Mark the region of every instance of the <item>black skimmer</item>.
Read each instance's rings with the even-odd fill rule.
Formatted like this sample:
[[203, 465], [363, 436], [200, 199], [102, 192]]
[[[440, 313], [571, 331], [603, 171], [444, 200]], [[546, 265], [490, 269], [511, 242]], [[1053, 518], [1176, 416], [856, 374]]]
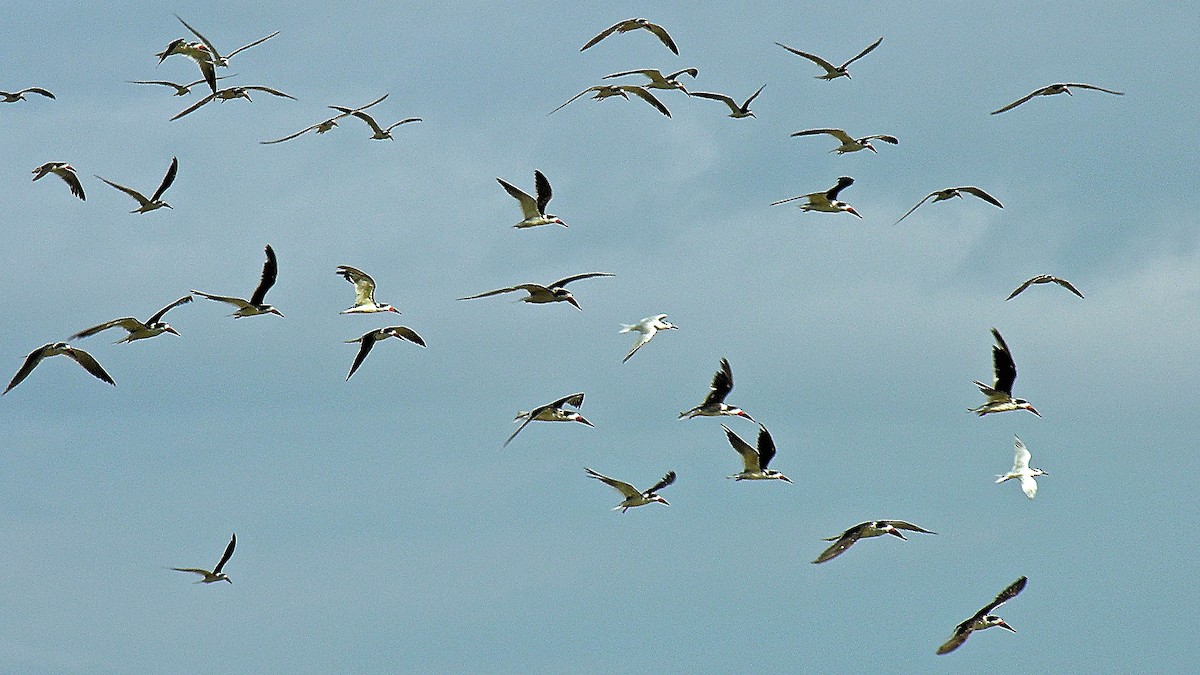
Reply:
[[724, 415], [744, 417], [750, 421], [754, 421], [750, 415], [738, 407], [726, 404], [724, 400], [733, 388], [733, 379], [730, 364], [726, 358], [721, 358], [720, 369], [714, 374], [710, 386], [710, 390], [706, 398], [700, 405], [679, 414], [679, 419], [692, 418], [696, 416], [719, 416]]
[[178, 168], [177, 158], [173, 157], [172, 161], [160, 184], [149, 200], [140, 192], [108, 180], [96, 175], [102, 181], [134, 198], [139, 203], [139, 207], [130, 213], [144, 213], [165, 207], [172, 209], [171, 205], [161, 200], [162, 195], [172, 184], [175, 180]]
[[229, 87], [215, 91], [191, 106], [173, 116], [171, 122], [191, 113], [214, 100], [224, 101], [242, 98], [252, 102], [249, 91], [263, 91], [274, 96], [297, 100], [293, 96], [269, 87], [254, 85], [245, 85]]
[[352, 109], [340, 108], [344, 110], [349, 110], [331, 118], [319, 122], [287, 136], [273, 140], [260, 142], [260, 144], [274, 144], [290, 140], [308, 132], [315, 130], [317, 134], [322, 134], [328, 132], [338, 125], [336, 121], [373, 106], [387, 98], [389, 94], [385, 94], [374, 101], [361, 107]]
[[821, 57], [795, 49], [781, 43], [776, 42], [777, 45], [792, 53], [810, 60], [825, 70], [825, 74], [815, 77], [816, 79], [831, 80], [843, 77], [851, 79], [847, 69], [849, 65], [874, 50], [882, 41], [884, 37], [881, 37], [863, 50], [857, 55], [839, 66], [835, 66]]
[[213, 93], [217, 91], [216, 85], [217, 79], [212, 55], [208, 48], [202, 43], [190, 43], [181, 38], [173, 41], [161, 52], [156, 54], [160, 64], [168, 57], [172, 55], [183, 55], [196, 63], [202, 75], [202, 82], [206, 82]]
[[1019, 480], [1022, 490], [1029, 499], [1034, 499], [1036, 495], [1038, 486], [1033, 477], [1049, 475], [1048, 473], [1038, 468], [1031, 468], [1029, 464], [1031, 453], [1019, 438], [1014, 435], [1014, 444], [1015, 448], [1013, 468], [1006, 474], [997, 476], [996, 484], [1015, 478]]
[[506, 447], [531, 421], [566, 422], [577, 422], [591, 427], [595, 426], [584, 418], [577, 411], [566, 410], [565, 405], [577, 408], [582, 406], [585, 393], [576, 393], [561, 398], [550, 403], [537, 407], [530, 411], [519, 411], [513, 421], [524, 420], [502, 445]]
[[863, 217], [851, 206], [845, 202], [837, 200], [838, 194], [845, 188], [853, 184], [855, 179], [844, 176], [839, 178], [835, 186], [824, 192], [817, 192], [784, 199], [771, 203], [772, 206], [789, 202], [800, 199], [807, 199], [808, 203], [799, 205], [803, 212], [814, 211], [834, 213], [847, 212], [861, 219]]
[[680, 54], [674, 42], [664, 28], [643, 18], [633, 18], [620, 21], [601, 32], [581, 47], [580, 52], [586, 50], [614, 33], [624, 33], [639, 29], [647, 30], [654, 34], [663, 44], [675, 54]]
[[553, 282], [545, 286], [531, 283], [520, 284], [515, 286], [502, 288], [471, 296], [463, 297], [458, 300], [467, 300], [481, 298], [504, 293], [521, 290], [528, 292], [530, 296], [520, 299], [525, 302], [538, 304], [557, 302], [568, 302], [577, 309], [582, 309], [573, 296], [565, 287], [569, 283], [584, 279], [596, 277], [611, 277], [616, 275], [609, 273], [585, 273], [567, 277]]
[[1024, 409], [1040, 417], [1042, 416], [1026, 400], [1012, 397], [1012, 389], [1017, 373], [1014, 361], [1006, 344], [998, 330], [992, 327], [991, 331], [997, 343], [993, 346], [994, 384], [990, 387], [978, 381], [973, 382], [988, 399], [982, 406], [967, 410], [982, 416], [987, 414]]
[[280, 316], [284, 316], [281, 312], [272, 306], [264, 303], [265, 295], [276, 282], [278, 269], [276, 257], [272, 248], [269, 244], [265, 246], [266, 260], [263, 267], [260, 282], [249, 300], [234, 297], [213, 295], [195, 290], [191, 292], [211, 300], [232, 304], [238, 308], [231, 316], [239, 318], [272, 313]]
[[275, 32], [236, 49], [223, 56], [220, 53], [212, 43], [180, 17], [176, 15], [177, 19], [191, 32], [201, 41], [206, 48], [213, 64], [218, 67], [228, 67], [228, 60], [238, 53], [264, 42], [278, 35], [280, 31]]
[[1007, 111], [1020, 105], [1028, 101], [1037, 96], [1047, 96], [1065, 93], [1072, 96], [1070, 88], [1074, 88], [1095, 90], [1117, 95], [1124, 95], [1124, 92], [1117, 91], [1082, 83], [1056, 83], [1040, 88], [1017, 100], [999, 109], [992, 112], [993, 115]]
[[34, 182], [51, 173], [60, 177], [70, 188], [72, 194], [82, 200], [86, 200], [85, 194], [74, 168], [65, 162], [48, 162], [32, 170]]
[[631, 93], [645, 101], [654, 107], [665, 116], [671, 117], [670, 111], [655, 97], [645, 87], [636, 85], [595, 85], [584, 90], [572, 97], [547, 114], [553, 114], [575, 100], [591, 92], [595, 92], [593, 99], [598, 100], [611, 97], [618, 96], [628, 100], [628, 94]]
[[192, 301], [192, 295], [186, 295], [157, 311], [144, 322], [140, 321], [134, 317], [119, 318], [93, 326], [70, 336], [70, 341], [91, 336], [114, 327], [119, 327], [126, 330], [128, 334], [116, 343], [125, 343], [158, 336], [164, 332], [179, 335], [177, 331], [161, 319], [168, 311], [178, 306]]
[[623, 328], [618, 333], [638, 332], [639, 336], [626, 356], [622, 359], [622, 363], [628, 361], [639, 349], [650, 341], [659, 330], [677, 329], [678, 327], [664, 320], [668, 314], [661, 314], [643, 318], [633, 325], [621, 324]]
[[840, 141], [841, 145], [830, 151], [842, 154], [859, 151], [865, 149], [877, 152], [871, 141], [876, 139], [894, 145], [898, 144], [898, 140], [895, 136], [887, 135], [874, 135], [858, 138], [851, 137], [848, 133], [841, 129], [827, 128], [829, 129], [812, 129], [800, 131], [791, 134], [792, 137], [806, 136], [824, 134], [830, 135]]
[[684, 73], [694, 78], [698, 76], [698, 70], [694, 68], [685, 68], [664, 76], [660, 70], [654, 69], [639, 69], [619, 72], [604, 76], [602, 79], [608, 79], [637, 74], [648, 78], [649, 82], [643, 85], [645, 88], [652, 89], [672, 90], [677, 89], [687, 93], [687, 88], [676, 79]]
[[566, 223], [553, 214], [547, 214], [545, 210], [552, 197], [552, 189], [549, 182], [540, 170], [535, 170], [534, 175], [535, 179], [536, 199], [532, 196], [504, 180], [498, 177], [497, 180], [510, 196], [518, 200], [522, 209], [524, 219], [512, 227], [519, 228], [528, 228], [551, 224], [557, 224], [567, 227]]
[[21, 367], [1, 395], [6, 394], [24, 380], [42, 360], [48, 357], [60, 355], [66, 355], [72, 359], [95, 377], [102, 381], [115, 386], [115, 382], [92, 356], [83, 350], [72, 347], [64, 342], [46, 344], [29, 353]]
[[222, 571], [224, 566], [233, 554], [236, 544], [236, 533], [234, 533], [221, 558], [215, 568], [211, 571], [198, 568], [170, 568], [176, 571], [195, 573], [200, 575], [204, 578], [194, 583], [203, 583], [207, 584], [222, 581], [226, 581], [232, 584], [232, 580]]
[[413, 330], [404, 326], [392, 326], [369, 331], [358, 338], [344, 341], [348, 343], [362, 343], [346, 379], [348, 381], [368, 355], [376, 342], [391, 337], [409, 341], [422, 347], [426, 346], [424, 340]]
[[1007, 302], [1033, 284], [1055, 283], [1070, 291], [1079, 297], [1084, 298], [1083, 294], [1072, 284], [1068, 281], [1048, 274], [1042, 274], [1033, 277], [1025, 281], [1006, 298]]
[[[145, 85], [158, 85], [170, 87], [175, 89], [173, 96], [183, 96], [191, 93], [191, 88], [199, 84], [208, 83], [208, 77], [186, 84], [180, 84], [169, 81], [127, 81], [130, 83]], [[224, 79], [230, 76], [222, 76], [220, 77], [214, 77], [214, 81]]]
[[409, 123], [422, 121], [422, 119], [417, 117], [403, 119], [394, 123], [384, 129], [368, 114], [364, 112], [362, 108], [358, 109], [352, 109], [342, 106], [328, 106], [331, 108], [345, 114], [351, 115], [363, 121], [370, 127], [373, 132], [372, 140], [395, 140], [391, 134], [391, 130], [398, 126]]
[[7, 103], [14, 103], [18, 101], [25, 100], [24, 94], [29, 93], [35, 93], [51, 99], [55, 99], [54, 94], [44, 88], [36, 87], [30, 87], [14, 92], [10, 92], [0, 91], [0, 102]]
[[377, 303], [374, 298], [375, 282], [369, 275], [353, 267], [342, 265], [336, 268], [335, 272], [354, 285], [356, 294], [355, 303], [352, 307], [342, 311], [341, 314], [362, 313], [391, 312], [400, 313], [398, 309], [386, 303]]
[[892, 535], [902, 539], [906, 539], [901, 530], [932, 534], [936, 533], [904, 521], [892, 520], [881, 520], [860, 523], [833, 537], [826, 538], [825, 541], [834, 541], [835, 543], [822, 552], [812, 563], [819, 564], [831, 560], [840, 555], [861, 538], [875, 537], [885, 535]]
[[980, 188], [972, 186], [961, 186], [959, 187], [947, 188], [935, 191], [930, 193], [921, 200], [898, 220], [895, 224], [900, 222], [928, 200], [932, 198], [934, 203], [956, 197], [962, 198], [962, 193], [966, 193], [971, 194], [999, 208], [1003, 209], [1002, 203]]
[[630, 508], [641, 506], [656, 502], [669, 506], [668, 502], [656, 492], [670, 485], [677, 479], [675, 471], [669, 471], [661, 480], [645, 491], [641, 491], [630, 484], [601, 474], [589, 468], [585, 467], [587, 475], [603, 482], [614, 488], [626, 498], [613, 509], [625, 512]]
[[768, 468], [768, 465], [776, 453], [776, 447], [768, 430], [760, 424], [760, 429], [757, 441], [757, 448], [751, 446], [726, 426], [722, 424], [730, 444], [741, 456], [743, 461], [743, 471], [727, 477], [737, 481], [748, 480], [781, 480], [792, 484], [790, 479], [778, 471]]
[[950, 639], [939, 647], [936, 653], [940, 655], [952, 652], [963, 644], [972, 632], [998, 626], [1015, 633], [1014, 629], [998, 616], [990, 614], [990, 612], [1018, 595], [1023, 589], [1027, 582], [1027, 577], [1022, 576], [998, 594], [994, 600], [982, 608], [971, 617], [957, 625]]
[[730, 109], [729, 117], [737, 119], [751, 117], [755, 117], [754, 113], [749, 109], [750, 104], [761, 92], [765, 87], [765, 83], [753, 94], [740, 105], [732, 98], [724, 94], [709, 92], [688, 92], [689, 96], [699, 97], [724, 102]]

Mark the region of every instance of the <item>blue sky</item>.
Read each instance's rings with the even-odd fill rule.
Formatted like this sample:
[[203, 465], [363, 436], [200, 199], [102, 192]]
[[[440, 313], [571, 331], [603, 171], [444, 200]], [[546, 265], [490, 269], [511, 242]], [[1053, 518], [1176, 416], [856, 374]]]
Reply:
[[[111, 332], [81, 342], [118, 381], [111, 389], [63, 359], [51, 359], [0, 401], [0, 570], [0, 672], [37, 672], [872, 672], [1186, 670], [1198, 667], [1189, 622], [1198, 599], [1188, 518], [1195, 512], [1198, 296], [1195, 13], [1191, 8], [1018, 2], [997, 10], [947, 3], [774, 4], [619, 3], [585, 9], [536, 3], [400, 6], [361, 12], [321, 3], [197, 3], [70, 6], [17, 1], [0, 27], [0, 90], [43, 85], [59, 97], [0, 106], [0, 198], [9, 214], [0, 230], [0, 361], [14, 374], [28, 351], [110, 318], [147, 315], [191, 289], [246, 296], [257, 283], [266, 242], [279, 254], [279, 282], [267, 298], [287, 316], [230, 320], [228, 307], [199, 299], [167, 316], [181, 334], [120, 346]], [[234, 58], [227, 83], [270, 85], [298, 98], [217, 103], [169, 123], [191, 101], [127, 79], [195, 80], [195, 65], [176, 56], [156, 67], [154, 53], [185, 33], [174, 11], [227, 51], [277, 29], [281, 35]], [[726, 481], [740, 467], [716, 419], [675, 420], [702, 399], [721, 357], [731, 360], [736, 385], [730, 397], [770, 428], [791, 484]], [[662, 92], [671, 120], [638, 101], [580, 99], [550, 117], [553, 107], [617, 70], [699, 68], [694, 87], [743, 99], [765, 82], [754, 119], [730, 120], [719, 103]], [[1043, 412], [974, 417], [975, 379], [990, 379], [990, 326], [1004, 333], [1020, 371], [1015, 390]], [[1021, 574], [1030, 585], [1000, 613], [1020, 632], [985, 631], [948, 657], [933, 654], [954, 628]], [[572, 285], [582, 309], [461, 296], [593, 270], [617, 275]], [[810, 565], [832, 534], [871, 518], [907, 519], [940, 534], [863, 542], [830, 564]], [[381, 123], [422, 116], [382, 143], [352, 119], [326, 135], [260, 145], [329, 117], [328, 105], [359, 105], [390, 93], [372, 112]], [[513, 229], [520, 212], [494, 178], [531, 189], [534, 168], [548, 175], [566, 228]], [[582, 413], [597, 426], [533, 424], [503, 450], [513, 413], [579, 390], [588, 393]], [[618, 494], [584, 475], [584, 465], [644, 487], [672, 468], [680, 476], [659, 504], [613, 514]], [[353, 295], [333, 269], [343, 263], [368, 271], [401, 317], [339, 316]], [[806, 213], [770, 201], [827, 188], [842, 174], [857, 179], [841, 196], [866, 217]], [[834, 141], [787, 135], [825, 125], [901, 139], [877, 154], [829, 155]], [[430, 346], [383, 341], [350, 382], [343, 381], [357, 347], [341, 342], [392, 322], [413, 327]], [[1046, 476], [1034, 501], [993, 477], [1011, 467], [1013, 434], [1020, 434]], [[134, 203], [92, 174], [151, 192], [174, 155], [181, 164], [165, 210], [131, 216]], [[670, 30], [681, 57], [641, 32], [611, 37], [582, 54], [578, 47], [615, 20], [642, 15]], [[843, 61], [882, 35], [884, 43], [833, 83], [774, 41]], [[663, 311], [678, 325], [621, 365], [631, 340], [618, 326]], [[897, 227], [892, 223], [932, 189], [976, 184], [1005, 202], [1003, 211], [971, 198], [923, 206]], [[1047, 83], [1076, 81], [1126, 91], [1040, 98], [996, 117], [987, 113]], [[232, 585], [199, 586], [169, 566], [213, 566], [233, 531]], [[29, 170], [52, 159], [77, 167], [89, 197], [81, 203], [54, 177], [31, 184]], [[1045, 285], [1003, 301], [1023, 279], [1045, 271], [1074, 281], [1087, 300]], [[736, 419], [728, 424], [749, 439], [756, 427]]]

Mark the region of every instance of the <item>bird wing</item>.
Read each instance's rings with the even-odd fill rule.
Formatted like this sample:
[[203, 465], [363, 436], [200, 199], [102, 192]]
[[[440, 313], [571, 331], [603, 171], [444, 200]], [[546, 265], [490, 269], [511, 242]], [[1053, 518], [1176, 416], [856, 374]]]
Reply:
[[214, 45], [205, 37], [176, 14], [176, 18], [206, 46], [211, 53], [214, 60], [219, 60], [222, 58]]
[[[283, 142], [297, 137], [320, 126], [338, 118], [336, 117], [312, 125], [300, 131], [278, 139], [260, 142], [260, 144], [273, 144]], [[342, 117], [347, 115], [341, 115], [337, 117]]]
[[889, 521], [882, 521], [889, 524], [894, 528], [908, 531], [912, 531], [921, 533], [936, 534], [936, 533], [907, 522], [906, 521], [888, 520]]
[[502, 445], [502, 447], [506, 447], [534, 418], [538, 412], [546, 406], [537, 408], [529, 412], [525, 419], [521, 424], [506, 440]]
[[958, 626], [949, 640], [948, 640], [938, 648], [936, 653], [939, 655], [945, 654], [953, 651], [962, 645], [967, 639], [972, 631], [968, 627], [972, 619]]
[[53, 351], [54, 344], [47, 344], [34, 350], [28, 354], [21, 367], [10, 382], [3, 393], [5, 394], [23, 381], [45, 357]]
[[698, 97], [725, 102], [732, 112], [740, 112], [740, 109], [736, 102], [730, 97], [724, 94], [709, 92], [696, 91], [694, 92], [688, 92], [690, 96]]
[[403, 119], [392, 124], [387, 127], [384, 131], [385, 134], [393, 129], [398, 126], [409, 123], [414, 122], [420, 122], [423, 120], [421, 118], [417, 118], [409, 118]]
[[703, 404], [706, 406], [712, 404], [722, 403], [733, 387], [733, 381], [731, 367], [727, 359], [722, 358], [720, 364], [720, 368], [714, 375], [710, 384], [710, 390]]
[[980, 188], [972, 186], [961, 186], [954, 189], [960, 192], [966, 192], [978, 197], [1000, 208], [1004, 206], [995, 198]]
[[1025, 495], [1030, 499], [1034, 499], [1036, 496], [1038, 486], [1034, 478], [1029, 475], [1022, 474], [1020, 477], [1020, 485]]
[[1015, 448], [1014, 461], [1012, 473], [1022, 473], [1028, 470], [1031, 457], [1031, 453], [1024, 444], [1018, 437], [1014, 436], [1014, 444]]
[[626, 19], [615, 24], [604, 30], [587, 42], [580, 50], [581, 52], [586, 50], [620, 29], [622, 25], [626, 23]]
[[1007, 111], [1020, 105], [1030, 100], [1034, 97], [1042, 94], [1049, 90], [1050, 86], [1037, 89], [1023, 97], [996, 110], [991, 112], [992, 115], [998, 114]]
[[374, 291], [376, 286], [374, 280], [367, 274], [355, 268], [344, 265], [336, 267], [336, 273], [342, 276], [347, 281], [354, 285], [356, 293], [355, 306], [371, 303], [374, 303]]
[[212, 101], [216, 97], [215, 92], [207, 96], [206, 96], [196, 103], [177, 114], [171, 118], [171, 122], [189, 114], [204, 105]]
[[676, 479], [676, 474], [673, 470], [667, 472], [662, 479], [642, 493], [644, 495], [650, 495], [655, 493], [659, 490], [671, 485]]
[[600, 277], [611, 277], [616, 275], [609, 273], [585, 273], [571, 276], [553, 282], [545, 288], [559, 288], [564, 287], [569, 283], [587, 278]]
[[1065, 288], [1079, 297], [1084, 298], [1083, 294], [1073, 285], [1067, 280], [1056, 277], [1051, 277], [1051, 281]]
[[[532, 286], [532, 284], [524, 284], [520, 286], [507, 287], [494, 290], [475, 295], [459, 298], [459, 300], [465, 300], [481, 298], [504, 293], [520, 290], [526, 290], [524, 286]], [[540, 289], [548, 291], [546, 288], [538, 286]]]
[[781, 43], [776, 42], [777, 45], [792, 53], [805, 58], [817, 64], [831, 74], [836, 73], [838, 69], [832, 64], [818, 56], [795, 49]]
[[95, 358], [83, 350], [67, 346], [64, 353], [74, 360], [88, 372], [102, 381], [115, 386], [115, 382], [101, 366]]
[[741, 105], [740, 108], [744, 110], [748, 109], [750, 104], [761, 92], [765, 87], [765, 83]]
[[108, 180], [96, 175], [96, 177], [104, 182], [134, 198], [140, 205], [145, 206], [151, 202], [143, 195], [139, 192], [133, 189]]
[[352, 366], [346, 378], [347, 382], [353, 375], [370, 352], [378, 338], [379, 330], [373, 330], [366, 333], [359, 338], [347, 342], [361, 342], [360, 347], [353, 362]]
[[548, 113], [548, 115], [556, 112], [580, 97], [592, 91], [598, 91], [602, 86], [596, 86], [590, 87], [578, 93], [556, 108]]
[[99, 324], [86, 329], [70, 336], [68, 340], [76, 340], [82, 338], [91, 336], [113, 327], [119, 326], [127, 331], [132, 332], [142, 329], [146, 326], [134, 317], [124, 317]]
[[838, 194], [844, 189], [854, 183], [854, 179], [847, 176], [838, 177], [838, 181], [835, 186], [824, 193], [828, 200], [832, 202], [837, 199]]
[[86, 200], [85, 193], [77, 175], [72, 171], [66, 170], [52, 172], [61, 178], [69, 187], [72, 194], [82, 200]]
[[581, 392], [563, 397], [536, 409], [535, 412], [546, 408], [560, 409], [565, 405], [569, 405], [576, 408], [580, 408], [584, 400], [585, 394]]
[[921, 200], [913, 207], [906, 212], [900, 219], [898, 219], [894, 225], [899, 223], [919, 207], [932, 197], [936, 195], [936, 192], [932, 192]]
[[604, 475], [585, 467], [585, 470], [589, 476], [599, 480], [607, 484], [617, 490], [627, 498], [641, 497], [643, 493], [631, 484]]
[[977, 612], [973, 619], [985, 616], [1001, 605], [1015, 597], [1023, 590], [1027, 582], [1027, 577], [1021, 576], [997, 595], [995, 599]]
[[879, 39], [867, 47], [857, 55], [849, 60], [842, 64], [841, 69], [843, 70], [847, 68], [850, 64], [866, 55], [878, 47], [883, 40], [882, 35]]
[[216, 94], [217, 88], [216, 84], [219, 79], [224, 79], [216, 76], [214, 64], [210, 61], [197, 61], [198, 67], [202, 75], [202, 81], [208, 84], [212, 94]]
[[996, 391], [1003, 392], [1011, 396], [1012, 387], [1017, 374], [1016, 367], [1010, 352], [999, 331], [993, 328], [992, 333], [997, 343], [993, 348], [993, 358], [995, 381], [993, 387]]
[[536, 200], [536, 208], [540, 214], [544, 214], [548, 204], [552, 197], [552, 187], [548, 180], [540, 170], [535, 170], [534, 174], [537, 199]]
[[281, 31], [276, 31], [271, 34], [240, 47], [232, 51], [223, 58], [227, 61], [235, 55], [240, 52], [262, 43], [278, 35]]
[[657, 331], [657, 329], [651, 328], [644, 332], [639, 332], [638, 336], [627, 355], [623, 358], [622, 363], [627, 362], [641, 347], [649, 342], [653, 338]]
[[759, 472], [761, 468], [758, 452], [751, 446], [742, 439], [726, 425], [722, 424], [721, 426], [725, 430], [728, 440], [731, 445], [742, 457], [745, 471], [750, 472]]
[[863, 141], [877, 139], [890, 144], [897, 145], [899, 141], [897, 137], [889, 135], [876, 134], [864, 137], [857, 140]]
[[670, 118], [672, 113], [653, 95], [646, 88], [634, 85], [622, 85], [618, 88], [627, 92], [632, 93], [653, 106], [661, 113]]
[[654, 69], [638, 69], [634, 70], [624, 71], [604, 76], [602, 79], [609, 79], [636, 74], [644, 75], [654, 82], [661, 81], [665, 81], [670, 78], [663, 77], [661, 71]]
[[272, 248], [268, 243], [265, 247], [266, 260], [264, 264], [260, 282], [250, 299], [250, 303], [254, 305], [262, 305], [266, 294], [275, 283], [277, 278], [278, 269], [276, 257]]
[[[20, 95], [26, 93], [35, 93], [51, 99], [56, 99], [55, 95], [46, 89], [38, 87], [29, 87], [16, 92], [16, 95]], [[1076, 86], [1088, 86], [1086, 85], [1073, 85]]]
[[664, 28], [659, 25], [651, 23], [646, 23], [643, 27], [652, 33], [669, 49], [675, 54], [679, 54], [677, 46]]
[[1117, 91], [1082, 83], [1064, 83], [1062, 86], [1102, 91], [1108, 93], [1116, 95], [1124, 95], [1124, 92]]
[[693, 67], [689, 68], [686, 68], [667, 75], [663, 78], [669, 82], [674, 81], [682, 74], [687, 74], [694, 78], [698, 77], [698, 69]]
[[236, 306], [240, 309], [250, 306], [250, 303], [244, 299], [228, 296], [222, 296], [205, 293], [195, 290], [191, 290], [191, 293], [204, 297], [211, 300], [227, 303]]
[[214, 575], [219, 574], [224, 566], [233, 554], [236, 544], [236, 533], [234, 533], [219, 562], [213, 570]]
[[422, 347], [427, 347], [424, 339], [412, 329], [405, 326], [394, 326], [383, 329], [391, 332], [395, 337], [409, 341]]
[[510, 196], [518, 200], [521, 206], [523, 214], [525, 218], [531, 218], [540, 215], [541, 211], [535, 198], [514, 185], [498, 177], [497, 180]]
[[175, 179], [177, 174], [178, 164], [177, 157], [173, 157], [172, 161], [159, 186], [150, 199], [151, 202], [159, 200], [164, 192], [171, 186]]
[[353, 109], [337, 107], [338, 106], [330, 106], [328, 107], [344, 110], [343, 116], [351, 114], [355, 111], [360, 111], [365, 110], [379, 103], [388, 98], [389, 94], [385, 93], [385, 94], [368, 104]]
[[[800, 199], [802, 199], [813, 196], [809, 194], [807, 195], [800, 195], [776, 201], [771, 203], [772, 206], [781, 204]], [[812, 193], [819, 195], [823, 193]]]
[[776, 447], [769, 432], [764, 426], [760, 425], [760, 430], [757, 442], [757, 448], [758, 462], [761, 469], [765, 470], [776, 453]]
[[252, 90], [263, 91], [278, 97], [282, 97], [296, 100], [295, 97], [275, 89], [263, 86], [254, 85], [242, 87], [246, 90]]
[[198, 574], [206, 577], [212, 576], [212, 572], [198, 568], [180, 568], [174, 567], [170, 569], [177, 571], [188, 572]]
[[823, 551], [813, 562], [813, 564], [818, 564], [826, 562], [840, 555], [856, 542], [860, 537], [862, 532], [869, 523], [862, 523], [852, 527], [847, 530], [830, 546]]
[[830, 129], [812, 129], [800, 131], [790, 134], [791, 137], [825, 134], [831, 135], [844, 143], [854, 142], [855, 141], [845, 130], [828, 128]]
[[1011, 293], [1006, 299], [1006, 301], [1011, 299], [1026, 289], [1031, 285], [1039, 282], [1037, 281], [1045, 276], [1043, 275], [1038, 275], [1033, 277], [1032, 277], [1024, 282]]

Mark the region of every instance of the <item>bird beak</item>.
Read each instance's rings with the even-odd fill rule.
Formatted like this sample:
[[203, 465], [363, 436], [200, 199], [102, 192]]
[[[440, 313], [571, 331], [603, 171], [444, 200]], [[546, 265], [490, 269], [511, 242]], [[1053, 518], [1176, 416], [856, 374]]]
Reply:
[[569, 226], [565, 223], [565, 222], [560, 219], [555, 219], [557, 220], [553, 221], [565, 228]]
[[753, 422], [755, 421], [749, 414], [744, 411], [740, 411], [737, 415], [744, 417], [749, 420]]
[[670, 505], [668, 501], [660, 497], [656, 500], [658, 501], [665, 505], [669, 506]]
[[861, 219], [864, 218], [852, 207], [847, 207], [846, 211]]
[[1015, 629], [1002, 620], [996, 624], [997, 626], [1005, 629], [1015, 633]]
[[164, 203], [163, 205], [164, 207], [169, 208], [173, 210], [173, 208], [170, 204]]
[[1038, 416], [1041, 417], [1041, 414], [1032, 406], [1028, 404], [1026, 404], [1025, 409]]
[[394, 307], [389, 307], [388, 311], [397, 313], [398, 314], [402, 313], [397, 309]]
[[566, 301], [573, 305], [576, 309], [581, 310], [581, 308], [575, 299], [571, 296], [567, 296]]
[[169, 326], [168, 326], [164, 328], [164, 331], [167, 332], [174, 334], [178, 336], [180, 335], [176, 330]]
[[791, 479], [785, 476], [781, 475], [779, 479], [784, 481], [790, 484], [794, 483]]
[[900, 531], [893, 529], [888, 530], [888, 534], [896, 536], [902, 539], [902, 540], [906, 540], [906, 538]]
[[227, 577], [226, 576], [225, 580], [230, 583], [232, 584], [233, 583], [231, 579]]
[[873, 152], [877, 153], [877, 150], [871, 145], [866, 145], [866, 148], [872, 151]]
[[594, 428], [594, 425], [587, 420], [581, 416], [577, 416], [575, 420], [578, 422]]
[[285, 316], [280, 312], [280, 311], [274, 308], [270, 309], [270, 313], [273, 313], [278, 315], [281, 317]]

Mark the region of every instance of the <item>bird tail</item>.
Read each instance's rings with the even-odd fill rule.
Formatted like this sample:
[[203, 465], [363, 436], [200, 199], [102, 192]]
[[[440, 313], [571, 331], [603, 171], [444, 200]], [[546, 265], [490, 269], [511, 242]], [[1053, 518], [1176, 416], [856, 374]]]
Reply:
[[627, 324], [619, 323], [622, 327], [618, 334], [630, 332], [635, 329], [636, 326]]

